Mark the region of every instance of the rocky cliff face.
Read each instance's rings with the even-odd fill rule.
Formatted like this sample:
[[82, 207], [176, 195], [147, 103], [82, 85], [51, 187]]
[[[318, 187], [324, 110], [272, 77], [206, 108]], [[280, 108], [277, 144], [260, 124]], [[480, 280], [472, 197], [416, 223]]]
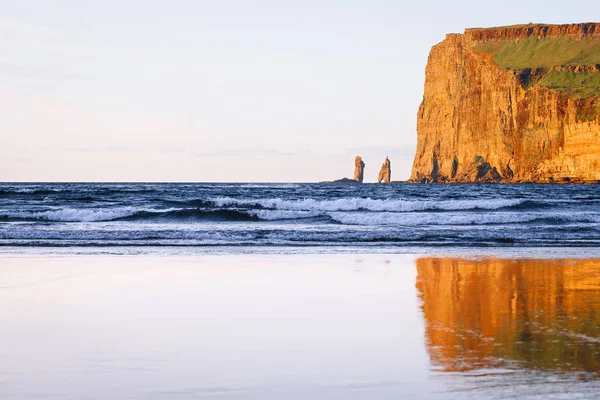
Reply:
[[358, 182], [359, 183], [363, 183], [364, 175], [364, 170], [365, 164], [360, 156], [356, 156], [355, 161], [355, 165], [354, 180]]
[[432, 48], [427, 64], [424, 97], [418, 113], [418, 144], [410, 180], [416, 182], [559, 182], [600, 180], [600, 23], [565, 25], [534, 25], [481, 29], [467, 29], [464, 34], [449, 34], [444, 41]]

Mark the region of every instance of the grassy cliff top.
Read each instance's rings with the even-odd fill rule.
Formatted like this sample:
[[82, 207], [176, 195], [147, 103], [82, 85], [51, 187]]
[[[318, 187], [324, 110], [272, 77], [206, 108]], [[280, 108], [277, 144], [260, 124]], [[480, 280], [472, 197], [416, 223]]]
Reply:
[[491, 27], [477, 27], [467, 28], [466, 31], [472, 31], [493, 30], [503, 29], [518, 28], [528, 27], [541, 26], [552, 26], [551, 24], [537, 23], [531, 23], [531, 22], [527, 24], [518, 24], [501, 26]]
[[566, 65], [595, 65], [600, 64], [600, 37], [589, 37], [578, 39], [567, 37], [560, 37], [542, 38], [531, 37], [517, 41], [511, 40], [493, 40], [477, 43], [473, 46], [476, 51], [492, 54], [495, 62], [503, 68], [512, 69], [537, 68], [547, 68]]
[[546, 24], [536, 23], [484, 28], [470, 28], [465, 30], [464, 34], [469, 40], [476, 41], [483, 41], [493, 39], [523, 39], [529, 37], [547, 38], [552, 37], [570, 37], [580, 39], [584, 37], [600, 37], [600, 23], [594, 22], [582, 22], [584, 23], [562, 24]]
[[542, 78], [542, 79], [538, 84], [549, 89], [560, 92], [569, 94], [572, 97], [578, 99], [583, 99], [593, 97], [600, 97], [600, 73], [596, 72], [583, 72], [561, 71], [552, 71]]
[[473, 47], [474, 51], [491, 54], [496, 64], [503, 68], [516, 70], [529, 69], [542, 69], [547, 71], [546, 76], [537, 84], [556, 91], [566, 93], [575, 98], [600, 97], [600, 71], [575, 72], [567, 69], [557, 70], [553, 67], [594, 66], [600, 65], [600, 36], [591, 36], [578, 38], [567, 36], [539, 37], [533, 36], [519, 39], [494, 39], [474, 42]]

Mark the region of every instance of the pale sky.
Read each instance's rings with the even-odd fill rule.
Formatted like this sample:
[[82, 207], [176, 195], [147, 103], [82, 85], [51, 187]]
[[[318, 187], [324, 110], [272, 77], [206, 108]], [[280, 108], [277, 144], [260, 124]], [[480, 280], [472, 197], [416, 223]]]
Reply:
[[385, 156], [390, 156], [394, 180], [409, 178], [416, 142], [416, 113], [422, 97], [425, 64], [430, 47], [443, 40], [446, 33], [461, 32], [467, 27], [508, 25], [527, 22], [566, 23], [600, 20], [600, 2], [583, 0], [573, 8], [563, 1], [458, 1], [324, 0], [320, 1], [184, 0], [80, 0], [0, 0], [0, 132], [0, 181], [147, 181], [312, 182], [353, 176], [354, 156], [361, 155], [366, 164], [365, 181], [374, 181]]

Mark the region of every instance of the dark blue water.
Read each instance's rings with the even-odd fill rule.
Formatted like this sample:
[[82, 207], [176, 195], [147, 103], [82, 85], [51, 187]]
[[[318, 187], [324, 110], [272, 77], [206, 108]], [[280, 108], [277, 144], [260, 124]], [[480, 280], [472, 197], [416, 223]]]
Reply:
[[600, 246], [600, 187], [592, 185], [410, 185], [246, 184], [100, 184], [66, 183], [22, 184], [0, 184], [0, 246], [50, 247], [55, 246], [267, 246], [290, 247], [307, 246], [319, 248], [352, 246], [374, 248], [464, 246], [497, 247], [549, 246], [556, 247]]

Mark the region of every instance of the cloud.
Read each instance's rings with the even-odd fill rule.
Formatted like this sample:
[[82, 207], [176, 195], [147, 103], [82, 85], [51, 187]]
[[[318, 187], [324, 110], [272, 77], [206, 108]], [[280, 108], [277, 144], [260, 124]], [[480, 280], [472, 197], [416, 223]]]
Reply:
[[147, 150], [139, 147], [127, 146], [80, 146], [78, 147], [72, 147], [65, 149], [68, 152], [80, 153], [109, 152], [128, 152], [126, 153], [134, 152], [138, 153]]
[[402, 158], [413, 158], [415, 154], [416, 145], [407, 145], [403, 146], [372, 146], [358, 147], [346, 148], [345, 152], [345, 156], [365, 154], [381, 154], [384, 156], [394, 156]]
[[[307, 150], [291, 151], [282, 151], [275, 149], [254, 147], [250, 148], [244, 148], [230, 149], [226, 148], [214, 149], [198, 152], [191, 152], [188, 148], [180, 146], [154, 148], [142, 145], [138, 146], [120, 146], [111, 145], [107, 146], [79, 146], [66, 148], [65, 151], [69, 152], [78, 153], [139, 153], [171, 155], [187, 155], [198, 158], [215, 158], [230, 157], [234, 158], [255, 157], [280, 157], [307, 158], [312, 156], [311, 152]], [[52, 150], [60, 150], [57, 147]]]
[[35, 160], [29, 157], [22, 157], [18, 156], [11, 159], [12, 164], [13, 163], [30, 163]]
[[244, 148], [230, 149], [226, 148], [209, 150], [201, 152], [193, 153], [197, 157], [203, 158], [234, 157], [294, 157], [307, 158], [312, 156], [311, 152], [307, 150], [291, 151], [281, 151], [276, 149], [262, 148]]
[[57, 32], [45, 26], [31, 23], [27, 21], [21, 19], [8, 17], [0, 17], [0, 30], [7, 32], [32, 35], [38, 36], [43, 35], [41, 36], [55, 35]]
[[[120, 146], [114, 145], [104, 146], [100, 145], [98, 146], [79, 146], [66, 148], [65, 151], [75, 153], [139, 153], [148, 153], [168, 155], [175, 154], [183, 154], [189, 151], [183, 147], [169, 147], [153, 148], [141, 145], [135, 145]], [[59, 150], [61, 149], [53, 147], [52, 150]]]
[[25, 20], [3, 16], [0, 16], [0, 35], [3, 39], [3, 48], [0, 57], [0, 76], [5, 76], [46, 81], [63, 82], [82, 78], [71, 71], [79, 65], [82, 59], [92, 57], [94, 53], [90, 45], [82, 42], [78, 35], [69, 35], [58, 26], [52, 28]]
[[14, 64], [5, 62], [0, 62], [0, 74], [29, 79], [46, 80], [61, 82], [80, 78], [79, 76], [74, 74], [51, 70]]

